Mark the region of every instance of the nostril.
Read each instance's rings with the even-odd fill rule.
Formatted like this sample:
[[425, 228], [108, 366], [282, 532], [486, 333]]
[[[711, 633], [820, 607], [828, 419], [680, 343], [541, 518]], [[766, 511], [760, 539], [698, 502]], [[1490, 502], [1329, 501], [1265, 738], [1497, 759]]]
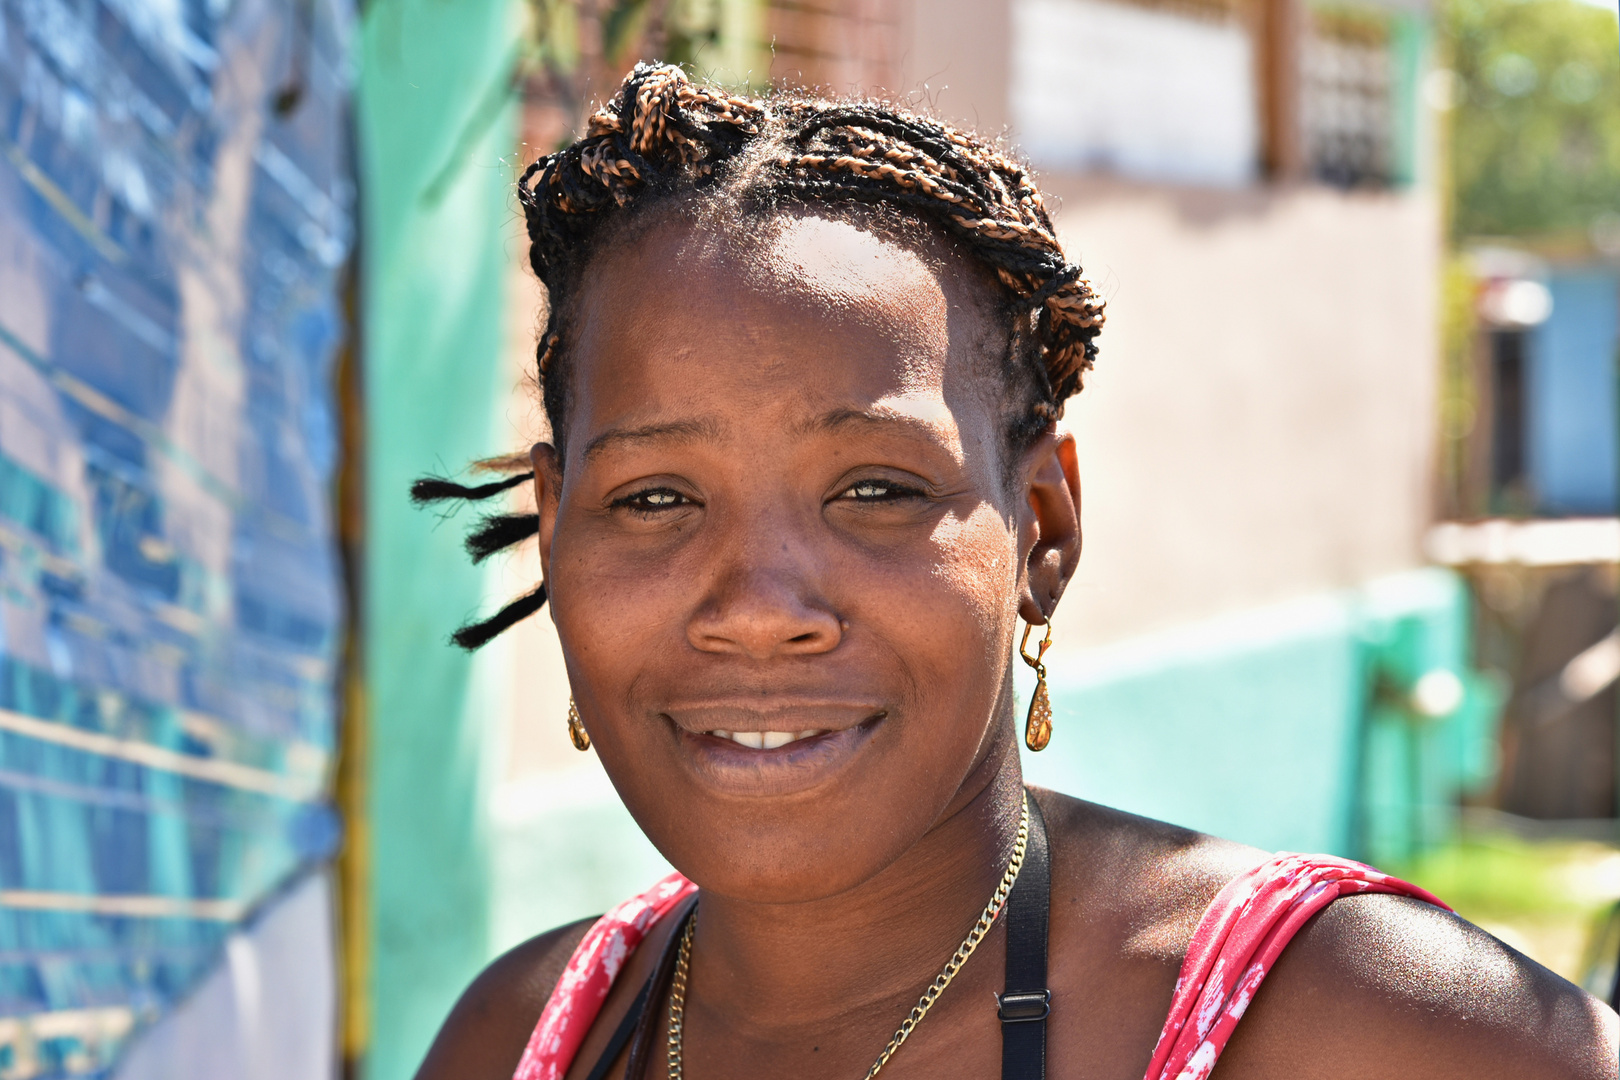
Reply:
[[809, 632], [801, 634], [789, 639], [790, 643], [809, 643], [816, 639], [818, 635], [813, 632]]

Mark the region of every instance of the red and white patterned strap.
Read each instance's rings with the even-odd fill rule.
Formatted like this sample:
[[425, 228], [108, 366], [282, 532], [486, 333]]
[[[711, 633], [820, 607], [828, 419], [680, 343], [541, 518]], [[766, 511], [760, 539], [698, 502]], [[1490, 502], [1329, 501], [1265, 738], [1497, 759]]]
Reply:
[[580, 1047], [599, 1014], [613, 984], [628, 959], [654, 926], [697, 888], [679, 873], [673, 873], [644, 893], [613, 908], [592, 926], [575, 950], [543, 1012], [514, 1074], [514, 1080], [563, 1080]]
[[1176, 984], [1172, 1005], [1144, 1080], [1206, 1080], [1261, 983], [1287, 944], [1312, 916], [1341, 896], [1362, 893], [1386, 893], [1411, 896], [1450, 911], [1449, 907], [1429, 892], [1362, 864], [1330, 856], [1281, 854], [1230, 882], [1209, 906], [1194, 934]]

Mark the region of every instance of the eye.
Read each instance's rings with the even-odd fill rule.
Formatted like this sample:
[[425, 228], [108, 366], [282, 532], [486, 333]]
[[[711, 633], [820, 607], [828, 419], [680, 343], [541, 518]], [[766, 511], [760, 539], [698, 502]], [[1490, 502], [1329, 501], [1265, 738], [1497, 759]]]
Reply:
[[841, 493], [838, 498], [861, 502], [883, 502], [924, 497], [923, 493], [916, 488], [885, 479], [870, 478], [857, 481]]
[[658, 487], [634, 492], [615, 500], [611, 505], [616, 508], [626, 509], [634, 513], [650, 515], [663, 511], [692, 505], [693, 501], [681, 492], [668, 488]]

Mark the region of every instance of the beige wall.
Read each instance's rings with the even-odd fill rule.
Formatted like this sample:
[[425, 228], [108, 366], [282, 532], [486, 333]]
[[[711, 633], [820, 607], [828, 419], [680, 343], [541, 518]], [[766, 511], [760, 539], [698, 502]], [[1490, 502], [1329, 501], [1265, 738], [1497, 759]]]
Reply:
[[1012, 22], [1007, 0], [892, 0], [896, 9], [898, 32], [901, 36], [895, 88], [897, 99], [926, 105], [943, 120], [968, 125], [987, 135], [1002, 135], [1010, 121], [1009, 104]]
[[1430, 517], [1437, 386], [1439, 231], [1435, 205], [1427, 195], [1348, 194], [1317, 187], [1218, 192], [1147, 188], [1068, 177], [1046, 177], [1043, 186], [1054, 201], [1064, 245], [1110, 301], [1098, 367], [1065, 418], [1080, 442], [1087, 550], [1057, 627], [1070, 644], [1095, 644], [1251, 605], [1349, 585], [1421, 563], [1420, 536]]

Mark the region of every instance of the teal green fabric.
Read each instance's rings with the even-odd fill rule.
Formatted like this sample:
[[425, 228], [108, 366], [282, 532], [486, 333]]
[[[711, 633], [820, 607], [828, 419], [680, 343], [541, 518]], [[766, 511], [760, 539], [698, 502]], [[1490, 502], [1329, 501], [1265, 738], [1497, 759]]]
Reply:
[[406, 496], [411, 478], [509, 448], [495, 445], [497, 402], [508, 389], [503, 352], [509, 251], [504, 241], [513, 219], [509, 157], [515, 144], [515, 106], [511, 92], [518, 9], [510, 0], [371, 0], [363, 18], [358, 120], [363, 189], [363, 328], [367, 536], [362, 588], [367, 709], [371, 1020], [366, 1080], [404, 1080], [412, 1073], [458, 992], [488, 957], [489, 831], [483, 817], [498, 675], [482, 657], [476, 664], [445, 644], [446, 634], [480, 605], [484, 578], [460, 551], [461, 530], [411, 507]]

